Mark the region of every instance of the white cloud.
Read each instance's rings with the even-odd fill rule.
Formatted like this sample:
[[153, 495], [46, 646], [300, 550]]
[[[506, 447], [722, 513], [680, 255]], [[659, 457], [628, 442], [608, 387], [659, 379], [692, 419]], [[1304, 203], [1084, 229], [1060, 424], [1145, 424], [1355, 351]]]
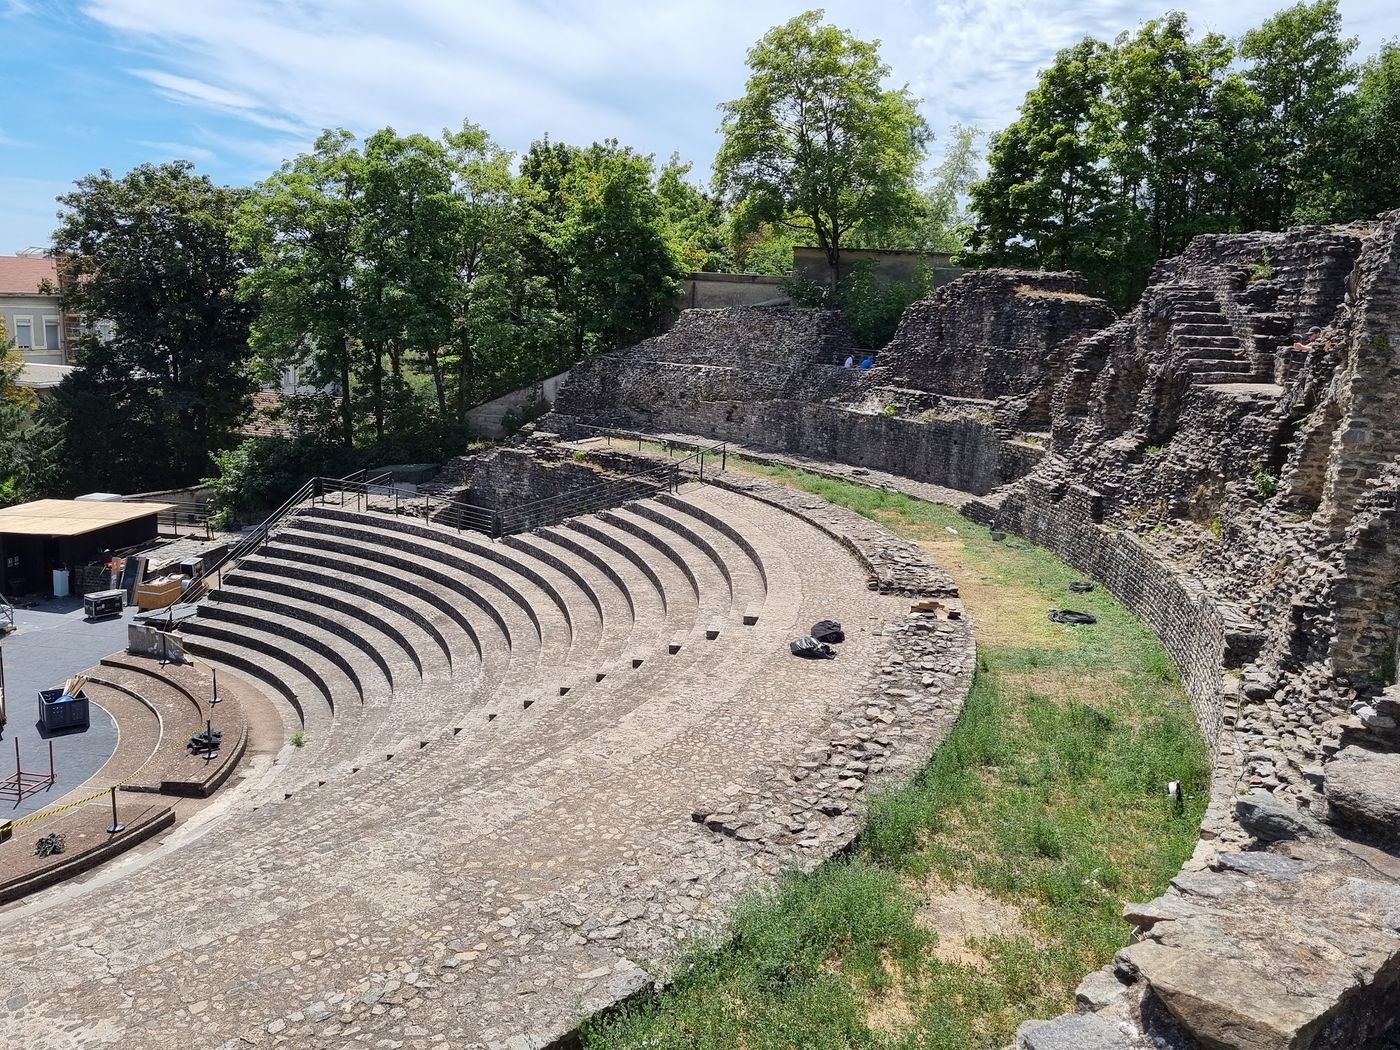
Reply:
[[[291, 134], [342, 124], [362, 133], [384, 125], [433, 132], [469, 116], [516, 149], [543, 133], [574, 142], [614, 136], [662, 156], [677, 148], [704, 172], [716, 146], [717, 104], [743, 90], [745, 52], [767, 28], [802, 11], [811, 0], [752, 0], [746, 4], [618, 0], [597, 4], [544, 0], [511, 0], [466, 4], [456, 0], [303, 0], [295, 5], [268, 0], [89, 0], [85, 13], [139, 45], [152, 67], [136, 71], [172, 99], [225, 111], [260, 126]], [[925, 98], [925, 115], [938, 134], [957, 119], [993, 131], [1012, 119], [1021, 98], [1057, 50], [1088, 34], [1108, 38], [1166, 10], [1161, 0], [1072, 0], [1055, 6], [1031, 0], [911, 0], [873, 4], [864, 0], [828, 0], [827, 17], [865, 37], [879, 37], [894, 78]], [[1181, 0], [1197, 27], [1237, 34], [1275, 10], [1284, 0], [1240, 0], [1226, 8], [1203, 0]], [[1349, 29], [1371, 36], [1400, 28], [1384, 0], [1353, 0], [1345, 11]]]
[[152, 160], [172, 160], [181, 159], [206, 162], [216, 159], [216, 152], [206, 147], [178, 142], [151, 140], [138, 140], [137, 144], [153, 152]]
[[253, 110], [257, 104], [252, 97], [218, 87], [190, 78], [156, 70], [136, 69], [130, 72], [162, 89], [162, 93], [176, 101], [190, 101], [207, 104], [214, 107], [238, 110]]
[[[0, 0], [0, 15], [20, 15], [51, 32], [45, 67], [53, 76], [31, 79], [35, 92], [75, 91], [61, 118], [69, 134], [46, 138], [20, 116], [6, 116], [0, 144], [11, 148], [15, 137], [43, 145], [44, 175], [63, 180], [157, 156], [187, 156], [223, 182], [249, 184], [310, 143], [321, 127], [344, 126], [364, 135], [382, 126], [432, 133], [469, 117], [517, 151], [542, 134], [578, 144], [610, 136], [662, 158], [677, 150], [703, 179], [718, 145], [718, 104], [743, 92], [746, 52], [768, 28], [821, 3], [830, 21], [880, 44], [895, 84], [908, 83], [937, 135], [959, 120], [993, 132], [1013, 119], [1021, 99], [1057, 50], [1088, 34], [1107, 39], [1173, 7], [1183, 8], [1197, 27], [1237, 35], [1291, 0], [1060, 0], [743, 0], [605, 0], [294, 0], [83, 0], [79, 6]], [[0, 194], [0, 236], [37, 236], [52, 226], [52, 197], [66, 182], [9, 188]], [[1363, 56], [1400, 31], [1394, 0], [1345, 0], [1345, 30], [1360, 36]], [[65, 41], [87, 40], [101, 60], [64, 68]], [[107, 87], [122, 98], [118, 116], [108, 118], [92, 100]]]

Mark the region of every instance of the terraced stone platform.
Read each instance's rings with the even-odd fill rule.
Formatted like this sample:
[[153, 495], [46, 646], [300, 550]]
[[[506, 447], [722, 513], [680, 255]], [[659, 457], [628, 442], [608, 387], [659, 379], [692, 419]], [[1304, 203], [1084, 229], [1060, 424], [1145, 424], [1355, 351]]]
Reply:
[[[956, 715], [972, 675], [971, 631], [948, 578], [866, 520], [780, 491], [745, 494], [688, 484], [683, 490], [498, 542], [372, 508], [309, 506], [286, 521], [260, 551], [241, 560], [182, 630], [187, 651], [262, 688], [305, 744], [283, 748], [273, 775], [248, 776], [213, 813], [85, 887], [53, 890], [0, 914], [0, 954], [11, 966], [0, 1044], [33, 1047], [540, 1046], [570, 1031], [582, 1016], [648, 985], [683, 938], [720, 922], [735, 897], [788, 865], [808, 866], [851, 841], [870, 786], [909, 774]], [[842, 620], [848, 636], [835, 661], [807, 662], [789, 656], [787, 641], [828, 616]], [[927, 612], [911, 613], [911, 598], [938, 596]]]

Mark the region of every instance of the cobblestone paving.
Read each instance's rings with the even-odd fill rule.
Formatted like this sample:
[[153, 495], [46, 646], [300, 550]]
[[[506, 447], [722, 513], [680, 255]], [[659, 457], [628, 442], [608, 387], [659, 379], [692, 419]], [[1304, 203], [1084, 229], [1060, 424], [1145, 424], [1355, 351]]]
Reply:
[[[538, 631], [513, 624], [529, 642], [505, 661], [491, 654], [502, 643], [482, 617], [483, 665], [459, 632], [452, 674], [407, 675], [408, 657], [390, 655], [394, 688], [367, 687], [363, 704], [339, 685], [321, 747], [289, 757], [292, 767], [263, 794], [252, 793], [213, 830], [120, 883], [97, 885], [44, 910], [0, 913], [0, 954], [11, 967], [0, 1019], [0, 1045], [35, 1047], [536, 1047], [570, 1030], [582, 1016], [649, 984], [682, 939], [721, 922], [735, 897], [788, 865], [810, 865], [851, 840], [868, 783], [909, 774], [957, 712], [971, 675], [971, 635], [941, 574], [929, 567], [926, 589], [913, 564], [861, 553], [893, 538], [839, 508], [782, 508], [782, 487], [772, 485], [765, 502], [710, 488], [682, 493], [747, 538], [767, 577], [718, 530], [697, 520], [686, 527], [706, 541], [689, 549], [700, 599], [684, 610], [682, 572], [652, 560], [671, 593], [670, 626], [687, 632], [674, 654], [664, 633], [647, 631], [653, 647], [639, 654], [614, 626], [581, 627], [588, 611], [569, 607], [576, 623], [566, 636], [541, 596]], [[848, 639], [833, 662], [791, 658], [786, 642], [828, 616], [844, 622]], [[911, 614], [908, 593], [942, 594], [938, 611]], [[604, 530], [652, 520], [625, 509]], [[744, 607], [757, 608], [757, 623], [742, 623]], [[820, 529], [797, 516], [821, 513]], [[579, 684], [560, 696], [561, 676]], [[724, 567], [699, 552], [723, 552]], [[629, 648], [609, 653], [600, 638]]]

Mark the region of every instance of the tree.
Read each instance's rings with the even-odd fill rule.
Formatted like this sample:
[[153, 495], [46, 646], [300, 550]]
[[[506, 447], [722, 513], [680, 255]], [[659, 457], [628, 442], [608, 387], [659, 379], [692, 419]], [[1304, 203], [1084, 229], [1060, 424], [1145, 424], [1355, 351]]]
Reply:
[[911, 247], [931, 251], [957, 252], [963, 247], [963, 238], [957, 231], [967, 223], [969, 217], [964, 208], [964, 204], [978, 175], [979, 154], [977, 141], [984, 133], [979, 129], [958, 123], [950, 131], [943, 159], [934, 170], [932, 183], [923, 195], [923, 217]]
[[475, 359], [478, 348], [484, 345], [490, 350], [509, 340], [512, 290], [510, 280], [503, 277], [515, 270], [520, 232], [511, 154], [495, 144], [483, 129], [466, 121], [457, 132], [444, 132], [444, 142], [453, 157], [455, 187], [463, 204], [462, 223], [457, 246], [453, 336], [449, 362], [455, 370], [455, 415], [460, 419], [468, 406], [475, 376]]
[[656, 179], [656, 191], [667, 232], [667, 239], [682, 268], [687, 272], [703, 271], [724, 272], [732, 269], [734, 262], [733, 253], [728, 242], [727, 225], [721, 201], [687, 180], [693, 164], [681, 161], [678, 154], [672, 154], [668, 163], [661, 168]]
[[1332, 189], [1336, 167], [1344, 154], [1346, 95], [1356, 79], [1356, 70], [1349, 60], [1358, 42], [1341, 36], [1341, 19], [1337, 0], [1320, 0], [1314, 4], [1299, 3], [1280, 12], [1244, 35], [1239, 52], [1249, 64], [1244, 77], [1258, 95], [1268, 115], [1262, 147], [1262, 177], [1257, 196], [1259, 207], [1251, 217], [1256, 228], [1275, 229], [1296, 221], [1315, 221], [1326, 216], [1333, 202]]
[[723, 141], [715, 163], [715, 182], [733, 209], [740, 234], [767, 222], [808, 232], [826, 255], [834, 287], [841, 274], [841, 250], [854, 232], [881, 233], [908, 221], [918, 206], [917, 183], [929, 132], [907, 88], [887, 90], [881, 86], [890, 69], [879, 59], [878, 42], [865, 42], [834, 26], [820, 24], [821, 11], [809, 11], [769, 31], [748, 54], [749, 75], [743, 97], [723, 105]]
[[1185, 15], [1174, 11], [1161, 19], [1148, 21], [1134, 35], [1121, 34], [1110, 51], [1098, 129], [1106, 163], [1115, 175], [1118, 200], [1135, 217], [1133, 269], [1144, 277], [1158, 258], [1180, 251], [1195, 233], [1218, 228], [1208, 191], [1212, 160], [1210, 134], [1216, 84], [1234, 56], [1224, 37], [1213, 33], [1194, 41]]
[[[242, 208], [236, 228], [239, 245], [256, 263], [240, 284], [245, 299], [261, 304], [251, 329], [252, 345], [264, 375], [279, 373], [288, 367], [302, 368], [312, 386], [339, 390], [339, 400], [307, 399], [304, 403], [338, 415], [339, 442], [348, 447], [355, 443], [351, 376], [357, 352], [356, 253], [364, 179], [363, 159], [350, 132], [341, 129], [322, 133], [310, 153], [300, 155], [256, 187]], [[324, 417], [310, 424], [319, 430]]]
[[58, 198], [64, 208], [53, 242], [62, 264], [65, 309], [111, 323], [110, 339], [89, 335], [79, 342], [78, 365], [55, 392], [69, 482], [79, 487], [156, 488], [196, 481], [208, 468], [211, 453], [230, 444], [244, 418], [252, 384], [248, 372], [248, 332], [254, 305], [235, 293], [250, 261], [231, 236], [235, 218], [246, 191], [219, 187], [181, 161], [158, 165], [144, 164], [118, 180], [107, 171], [78, 180], [75, 190]]
[[662, 204], [653, 188], [653, 161], [611, 140], [577, 152], [563, 182], [567, 208], [557, 241], [571, 264], [574, 305], [578, 313], [577, 329], [585, 334], [586, 344], [575, 348], [579, 355], [628, 345], [654, 333], [676, 297], [684, 271], [670, 243]]
[[33, 391], [18, 384], [22, 362], [0, 319], [0, 506], [7, 506], [27, 498], [26, 490], [30, 475], [30, 458], [26, 433], [30, 429], [32, 414], [36, 404]]
[[[404, 364], [426, 363], [441, 420], [448, 415], [447, 382], [442, 353], [453, 337], [461, 239], [466, 221], [466, 207], [455, 191], [452, 162], [445, 146], [420, 134], [400, 136], [387, 127], [365, 141], [365, 184], [358, 248], [362, 263], [358, 284], [361, 334], [367, 347], [377, 439], [385, 437], [386, 412], [393, 416], [390, 430], [412, 429], [423, 416]], [[389, 362], [388, 387], [385, 391], [383, 364], [386, 354]]]
[[988, 175], [971, 188], [972, 207], [977, 217], [962, 257], [973, 265], [1030, 265], [1052, 269], [1078, 269], [1092, 274], [1102, 270], [1102, 242], [1119, 235], [1121, 219], [1114, 208], [1110, 173], [1106, 170], [1103, 144], [1094, 132], [1109, 71], [1109, 50], [1104, 43], [1089, 38], [1061, 51], [1026, 97], [1017, 120], [990, 141]]
[[1345, 153], [1346, 165], [1342, 174], [1343, 218], [1370, 217], [1382, 211], [1400, 207], [1400, 44], [1391, 41], [1365, 63], [1356, 89], [1350, 101], [1349, 128]]

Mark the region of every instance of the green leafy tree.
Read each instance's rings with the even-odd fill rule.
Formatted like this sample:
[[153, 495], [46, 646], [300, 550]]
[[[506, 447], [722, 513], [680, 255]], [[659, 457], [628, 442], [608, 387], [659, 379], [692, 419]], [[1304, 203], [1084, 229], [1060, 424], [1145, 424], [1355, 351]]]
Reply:
[[1350, 100], [1350, 118], [1345, 155], [1342, 218], [1371, 216], [1400, 206], [1400, 45], [1391, 41], [1364, 64], [1355, 93]]
[[793, 251], [804, 239], [799, 232], [787, 226], [776, 226], [766, 223], [740, 237], [736, 244], [736, 263], [742, 271], [779, 277], [793, 270]]
[[1335, 200], [1336, 171], [1345, 154], [1347, 96], [1358, 74], [1350, 59], [1357, 42], [1341, 35], [1341, 17], [1337, 0], [1320, 0], [1286, 8], [1243, 36], [1239, 52], [1248, 64], [1244, 77], [1258, 95], [1269, 117], [1263, 125], [1261, 180], [1257, 192], [1257, 206], [1247, 218], [1256, 228], [1275, 229], [1293, 222], [1324, 219]]
[[30, 462], [31, 452], [26, 435], [30, 428], [36, 401], [33, 391], [18, 384], [22, 360], [5, 330], [4, 323], [0, 319], [0, 506], [6, 506], [29, 498], [27, 491], [31, 475]]
[[765, 223], [801, 230], [813, 238], [826, 255], [834, 287], [841, 274], [841, 251], [855, 234], [878, 235], [907, 223], [918, 210], [918, 177], [930, 134], [907, 88], [887, 89], [881, 86], [890, 69], [879, 59], [878, 42], [866, 42], [837, 27], [821, 24], [821, 11], [809, 11], [769, 31], [747, 55], [750, 72], [743, 97], [723, 105], [723, 141], [715, 163], [715, 181], [733, 211], [740, 234]]
[[66, 479], [70, 486], [138, 490], [191, 482], [207, 471], [212, 453], [229, 445], [245, 417], [250, 390], [248, 337], [253, 305], [236, 293], [250, 260], [233, 239], [234, 220], [247, 191], [219, 187], [183, 162], [139, 166], [119, 180], [106, 171], [78, 180], [75, 190], [58, 198], [64, 209], [53, 241], [64, 271], [65, 309], [111, 323], [111, 338], [84, 337], [77, 351], [78, 368], [59, 386], [54, 397], [65, 448]]
[[676, 153], [657, 174], [656, 191], [667, 232], [667, 239], [682, 268], [686, 271], [728, 272], [734, 265], [733, 253], [728, 242], [727, 222], [720, 201], [688, 180], [693, 165], [681, 161]]
[[305, 398], [301, 403], [308, 411], [299, 430], [319, 431], [337, 425], [340, 443], [350, 447], [355, 441], [352, 377], [358, 351], [357, 275], [357, 242], [364, 182], [363, 158], [354, 145], [354, 136], [342, 129], [322, 133], [311, 152], [299, 155], [257, 186], [242, 208], [236, 228], [238, 242], [256, 263], [240, 284], [244, 297], [261, 305], [252, 326], [251, 342], [264, 376], [270, 377], [291, 366], [302, 370], [309, 385], [339, 390], [340, 398]]
[[[425, 365], [440, 419], [448, 417], [447, 382], [443, 353], [454, 333], [460, 245], [466, 221], [466, 206], [454, 188], [454, 171], [447, 148], [421, 134], [400, 136], [387, 127], [365, 141], [365, 188], [359, 240], [361, 267], [358, 281], [361, 335], [369, 350], [376, 437], [384, 440], [387, 413], [393, 416], [389, 430], [409, 429], [423, 416], [406, 364]], [[387, 388], [384, 364], [388, 361]]]
[[935, 168], [931, 185], [923, 194], [923, 216], [908, 247], [929, 251], [958, 252], [963, 246], [963, 238], [959, 231], [967, 224], [969, 216], [964, 205], [979, 174], [980, 153], [978, 142], [984, 133], [979, 129], [958, 123], [950, 130], [943, 158]]
[[1148, 21], [1134, 34], [1121, 34], [1108, 55], [1108, 69], [1097, 134], [1102, 143], [1105, 161], [1115, 176], [1117, 201], [1134, 219], [1130, 264], [1144, 278], [1157, 258], [1180, 251], [1195, 233], [1220, 227], [1210, 197], [1212, 146], [1210, 133], [1216, 84], [1234, 56], [1225, 38], [1215, 33], [1194, 40], [1185, 15], [1174, 11], [1161, 19]]
[[1087, 39], [1061, 51], [1023, 102], [1019, 118], [990, 141], [988, 175], [971, 188], [972, 208], [977, 217], [962, 258], [973, 265], [1027, 265], [1050, 269], [1079, 269], [1093, 274], [1102, 271], [1105, 245], [1121, 234], [1121, 217], [1115, 208], [1111, 176], [1106, 167], [1103, 145], [1095, 131], [1110, 66], [1109, 50], [1103, 42]]
[[518, 243], [521, 235], [520, 210], [517, 204], [511, 154], [494, 143], [483, 129], [466, 121], [458, 131], [444, 133], [444, 142], [453, 159], [455, 188], [463, 204], [457, 249], [453, 312], [454, 324], [448, 358], [455, 377], [455, 415], [459, 419], [469, 406], [476, 382], [475, 364], [479, 348], [498, 352], [513, 341], [514, 280], [518, 275]]
[[662, 203], [652, 187], [653, 165], [650, 157], [639, 155], [611, 140], [577, 152], [563, 183], [568, 208], [557, 239], [574, 272], [572, 283], [579, 330], [587, 334], [583, 353], [622, 347], [654, 333], [671, 307], [685, 273], [671, 245]]
[[529, 356], [521, 374], [536, 373], [532, 378], [560, 369], [583, 355], [585, 335], [574, 306], [572, 283], [573, 266], [563, 232], [569, 208], [566, 180], [579, 151], [574, 147], [545, 138], [532, 143], [521, 161], [517, 190], [522, 211], [518, 316], [529, 342], [521, 350]]

